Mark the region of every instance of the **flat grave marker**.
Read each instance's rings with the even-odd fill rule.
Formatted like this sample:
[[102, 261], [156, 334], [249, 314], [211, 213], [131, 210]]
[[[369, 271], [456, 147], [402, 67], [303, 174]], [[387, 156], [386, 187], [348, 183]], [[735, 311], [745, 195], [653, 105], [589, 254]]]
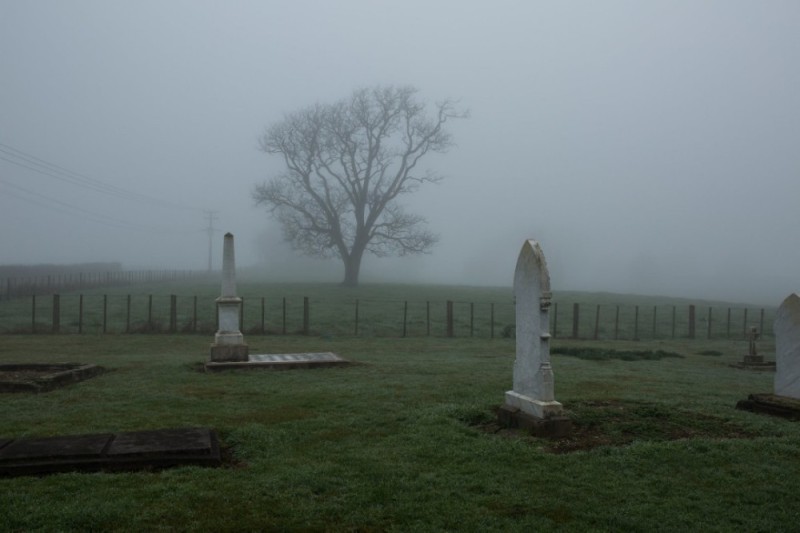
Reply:
[[80, 472], [130, 470], [146, 470], [186, 465], [205, 466], [218, 466], [222, 464], [217, 436], [210, 428], [178, 428], [130, 432], [15, 439], [0, 438], [0, 476], [38, 475], [74, 471]]

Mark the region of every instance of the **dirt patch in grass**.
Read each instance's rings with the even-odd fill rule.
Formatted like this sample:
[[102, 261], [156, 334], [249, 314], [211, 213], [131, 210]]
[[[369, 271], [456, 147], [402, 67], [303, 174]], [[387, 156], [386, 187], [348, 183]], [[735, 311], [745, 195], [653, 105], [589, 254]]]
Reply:
[[479, 421], [473, 418], [471, 425], [483, 431], [508, 438], [518, 438], [544, 445], [544, 451], [558, 454], [589, 450], [602, 446], [622, 447], [637, 441], [659, 442], [697, 438], [726, 439], [750, 439], [765, 435], [744, 428], [730, 421], [710, 415], [677, 410], [653, 403], [615, 400], [590, 400], [571, 404], [567, 414], [573, 422], [573, 429], [569, 437], [551, 440], [534, 438], [524, 430], [505, 428], [499, 425], [496, 419]]
[[551, 349], [551, 354], [565, 355], [576, 357], [580, 359], [598, 361], [616, 359], [626, 361], [653, 360], [658, 360], [666, 358], [683, 358], [683, 355], [673, 352], [669, 352], [662, 350], [629, 350], [623, 351], [611, 349], [588, 347], [563, 346]]

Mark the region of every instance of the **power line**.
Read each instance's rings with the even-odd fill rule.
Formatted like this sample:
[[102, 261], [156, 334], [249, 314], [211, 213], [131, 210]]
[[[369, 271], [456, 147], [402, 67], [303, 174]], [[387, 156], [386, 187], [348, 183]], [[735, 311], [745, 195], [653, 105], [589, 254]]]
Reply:
[[163, 233], [167, 232], [174, 233], [188, 233], [187, 231], [158, 229], [144, 226], [132, 223], [82, 208], [8, 182], [4, 179], [0, 178], [0, 183], [14, 190], [6, 190], [5, 193], [20, 200], [51, 210], [55, 210], [69, 215], [76, 216], [98, 223], [123, 229], [139, 231], [150, 233], [156, 232]]
[[60, 181], [85, 188], [93, 191], [123, 199], [158, 205], [174, 209], [201, 211], [200, 208], [192, 207], [149, 196], [107, 183], [73, 171], [3, 143], [0, 143], [0, 159], [20, 167], [25, 168]]

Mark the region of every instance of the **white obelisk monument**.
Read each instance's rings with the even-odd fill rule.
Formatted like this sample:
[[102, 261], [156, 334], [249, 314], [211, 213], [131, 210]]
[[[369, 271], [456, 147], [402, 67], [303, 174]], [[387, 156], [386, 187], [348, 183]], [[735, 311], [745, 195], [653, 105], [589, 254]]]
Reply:
[[210, 357], [211, 362], [242, 361], [247, 361], [249, 354], [248, 346], [244, 342], [243, 335], [239, 329], [239, 323], [242, 301], [236, 294], [234, 243], [234, 237], [230, 232], [224, 235], [221, 296], [216, 301], [218, 308], [218, 330], [215, 335], [214, 342], [211, 346]]

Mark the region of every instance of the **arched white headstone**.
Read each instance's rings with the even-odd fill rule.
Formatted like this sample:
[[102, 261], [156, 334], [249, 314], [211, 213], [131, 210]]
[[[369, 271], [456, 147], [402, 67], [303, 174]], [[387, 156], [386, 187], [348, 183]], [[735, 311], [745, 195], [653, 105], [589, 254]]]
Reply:
[[506, 403], [540, 419], [562, 414], [562, 405], [554, 399], [554, 380], [549, 351], [549, 309], [551, 296], [549, 274], [544, 255], [538, 243], [532, 240], [526, 240], [519, 255], [516, 267], [514, 282], [514, 293], [516, 313], [516, 355], [513, 373], [513, 390], [506, 392]]
[[778, 309], [774, 323], [774, 328], [776, 351], [776, 371], [774, 381], [774, 393], [778, 395], [800, 399], [800, 296], [794, 293], [786, 298]]

